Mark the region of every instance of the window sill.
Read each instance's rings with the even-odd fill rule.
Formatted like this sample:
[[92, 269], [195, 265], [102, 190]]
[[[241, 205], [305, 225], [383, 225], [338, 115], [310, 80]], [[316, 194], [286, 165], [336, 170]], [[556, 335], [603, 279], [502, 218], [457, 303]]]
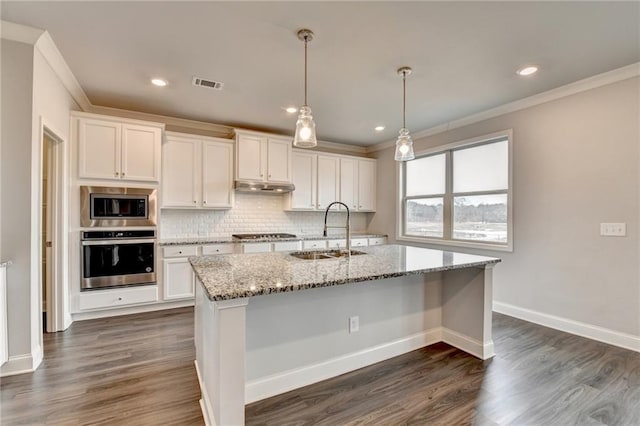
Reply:
[[446, 240], [409, 236], [400, 236], [395, 239], [398, 241], [418, 243], [424, 244], [437, 245], [452, 247], [457, 247], [475, 249], [503, 252], [513, 252], [513, 247], [512, 243], [505, 245], [499, 245], [477, 242], [450, 240]]

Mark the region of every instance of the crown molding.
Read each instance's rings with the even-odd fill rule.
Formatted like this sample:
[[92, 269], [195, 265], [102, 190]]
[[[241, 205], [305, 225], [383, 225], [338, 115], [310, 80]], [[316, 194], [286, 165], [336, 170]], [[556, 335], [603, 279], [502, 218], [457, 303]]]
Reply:
[[79, 83], [52, 39], [49, 33], [45, 31], [36, 43], [35, 46], [40, 52], [61, 81], [72, 97], [78, 104], [82, 110], [86, 111], [90, 109], [92, 105]]
[[[414, 140], [434, 135], [489, 119], [535, 106], [620, 81], [640, 76], [640, 62], [590, 77], [538, 94], [484, 111], [426, 129], [411, 135]], [[391, 140], [367, 147], [367, 154], [395, 146], [395, 140]]]
[[121, 109], [109, 107], [91, 105], [90, 112], [97, 114], [110, 115], [125, 118], [164, 123], [166, 126], [166, 130], [182, 133], [196, 133], [205, 136], [210, 136], [228, 139], [234, 138], [234, 128], [229, 126], [193, 120], [179, 118], [156, 114]]
[[0, 34], [2, 39], [10, 40], [27, 44], [34, 45], [45, 32], [44, 30], [31, 27], [7, 21], [1, 20], [0, 23]]

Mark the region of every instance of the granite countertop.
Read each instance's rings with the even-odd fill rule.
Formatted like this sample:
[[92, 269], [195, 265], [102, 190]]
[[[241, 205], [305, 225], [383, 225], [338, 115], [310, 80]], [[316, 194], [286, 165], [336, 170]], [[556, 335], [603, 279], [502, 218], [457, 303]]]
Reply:
[[357, 248], [367, 254], [352, 256], [351, 261], [343, 259], [303, 260], [290, 256], [289, 252], [251, 254], [237, 254], [190, 257], [189, 260], [197, 276], [208, 293], [209, 299], [214, 301], [240, 298], [272, 293], [285, 292], [338, 285], [403, 276], [471, 267], [480, 267], [500, 262], [500, 258], [495, 258], [408, 246], [391, 245]]
[[[160, 246], [181, 245], [221, 244], [230, 243], [251, 243], [274, 242], [299, 241], [310, 240], [324, 240], [345, 239], [347, 235], [331, 235], [326, 237], [321, 235], [308, 235], [299, 235], [294, 238], [271, 238], [255, 239], [241, 240], [230, 237], [191, 237], [167, 239], [161, 239], [157, 242]], [[387, 237], [387, 234], [363, 233], [352, 233], [350, 238], [364, 238]]]

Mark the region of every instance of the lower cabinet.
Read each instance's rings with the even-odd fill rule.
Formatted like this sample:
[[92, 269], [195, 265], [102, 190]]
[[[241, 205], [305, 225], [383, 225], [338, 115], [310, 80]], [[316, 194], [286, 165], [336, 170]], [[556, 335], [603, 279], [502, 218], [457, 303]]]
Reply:
[[110, 308], [122, 306], [158, 302], [158, 286], [154, 285], [152, 286], [143, 286], [127, 288], [121, 288], [106, 290], [96, 290], [81, 293], [79, 297], [79, 310], [91, 310], [105, 308]]
[[187, 258], [169, 258], [163, 260], [163, 273], [164, 295], [164, 300], [169, 300], [189, 298], [194, 297], [195, 274]]

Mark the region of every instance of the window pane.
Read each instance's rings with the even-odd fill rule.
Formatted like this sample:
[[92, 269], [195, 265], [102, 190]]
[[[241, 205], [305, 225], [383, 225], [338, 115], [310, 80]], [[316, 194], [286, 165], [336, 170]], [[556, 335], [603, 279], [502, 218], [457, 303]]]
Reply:
[[493, 195], [484, 195], [474, 196], [454, 197], [454, 208], [453, 239], [459, 239], [503, 243], [507, 244], [507, 194], [497, 194]]
[[496, 190], [503, 190], [508, 189], [508, 141], [502, 141], [453, 151], [453, 193]]
[[445, 153], [441, 154], [420, 158], [406, 162], [406, 196], [425, 195], [432, 195], [443, 194], [445, 191], [445, 170], [446, 158]]
[[443, 237], [443, 197], [436, 198], [428, 198], [407, 200], [406, 205], [406, 235], [433, 237]]

